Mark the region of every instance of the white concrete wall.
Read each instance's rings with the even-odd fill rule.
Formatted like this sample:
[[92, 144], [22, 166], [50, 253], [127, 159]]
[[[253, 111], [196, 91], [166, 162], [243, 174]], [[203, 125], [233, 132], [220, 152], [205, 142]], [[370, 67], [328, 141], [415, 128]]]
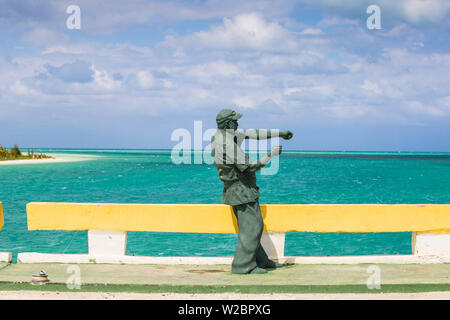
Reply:
[[0, 262], [4, 262], [11, 263], [12, 261], [12, 253], [10, 252], [0, 252]]
[[[412, 242], [413, 255], [376, 255], [354, 256], [332, 256], [306, 257], [284, 256], [285, 233], [264, 232], [262, 237], [261, 242], [269, 257], [275, 261], [303, 264], [356, 264], [365, 263], [408, 264], [450, 263], [450, 234], [413, 233]], [[126, 255], [126, 245], [127, 239], [126, 232], [108, 231], [89, 231], [89, 254], [53, 254], [31, 253], [18, 253], [18, 263], [40, 263], [44, 262], [75, 263], [114, 263], [137, 264], [231, 264], [233, 257], [158, 257]], [[0, 253], [0, 262], [2, 256]]]
[[127, 255], [119, 256], [108, 256], [104, 255], [94, 256], [87, 254], [56, 254], [34, 253], [18, 253], [17, 263], [97, 263], [124, 264], [196, 264], [200, 265], [231, 264], [233, 257], [229, 256], [225, 257], [162, 257], [140, 256]]
[[126, 232], [114, 231], [104, 231], [92, 230], [88, 232], [89, 256], [123, 256], [126, 254], [127, 234]]
[[[99, 263], [122, 264], [182, 264], [205, 265], [215, 265], [217, 264], [230, 265], [233, 258], [232, 256], [220, 257], [161, 257], [139, 256], [126, 255], [122, 256], [91, 256], [87, 254], [56, 254], [34, 253], [19, 253], [17, 263]], [[322, 256], [314, 257], [286, 256], [276, 261], [300, 264], [367, 264], [419, 264], [442, 263], [450, 263], [450, 257], [445, 258], [431, 259], [427, 257], [421, 257], [413, 255], [369, 255], [365, 256]]]
[[436, 257], [440, 258], [445, 257], [450, 257], [450, 234], [419, 233], [413, 233], [412, 243], [413, 249], [413, 254], [422, 257]]

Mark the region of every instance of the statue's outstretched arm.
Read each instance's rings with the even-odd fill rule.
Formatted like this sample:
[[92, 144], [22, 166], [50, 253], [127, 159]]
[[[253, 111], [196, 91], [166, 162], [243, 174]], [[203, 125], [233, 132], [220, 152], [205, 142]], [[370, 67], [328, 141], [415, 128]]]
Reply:
[[245, 131], [245, 138], [248, 139], [254, 139], [259, 140], [275, 138], [280, 137], [284, 139], [288, 139], [292, 138], [293, 134], [293, 133], [288, 130], [282, 131], [277, 130], [279, 129], [266, 130], [268, 129], [249, 129]]

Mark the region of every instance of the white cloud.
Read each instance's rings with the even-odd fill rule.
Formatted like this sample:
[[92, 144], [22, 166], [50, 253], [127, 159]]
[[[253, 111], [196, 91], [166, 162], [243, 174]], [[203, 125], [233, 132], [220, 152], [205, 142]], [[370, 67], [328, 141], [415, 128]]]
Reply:
[[109, 90], [113, 90], [119, 88], [121, 84], [121, 82], [113, 79], [114, 78], [105, 71], [99, 70], [98, 70], [93, 67], [94, 73], [94, 80], [96, 84], [102, 88], [108, 89]]
[[225, 78], [236, 77], [240, 75], [240, 71], [238, 67], [231, 63], [221, 60], [218, 61], [213, 61], [205, 64], [201, 64], [193, 66], [187, 73], [188, 77], [189, 76], [195, 77], [198, 81], [203, 82], [209, 83], [219, 78]]
[[367, 94], [372, 95], [379, 95], [383, 92], [382, 91], [379, 86], [375, 83], [369, 80], [365, 79], [363, 83], [364, 84], [361, 84], [360, 88], [364, 90]]
[[19, 79], [9, 86], [10, 91], [15, 94], [17, 95], [24, 96], [34, 96], [39, 95], [39, 92], [38, 91], [28, 87], [29, 86], [24, 85]]
[[[216, 0], [194, 1], [170, 0], [129, 0], [125, 1], [119, 0], [77, 0], [76, 4], [81, 8], [82, 30], [89, 33], [111, 33], [131, 25], [146, 25], [153, 26], [183, 21], [196, 21], [218, 19], [225, 17], [234, 16], [244, 12], [257, 12], [268, 17], [279, 17], [291, 11], [298, 1], [288, 0], [234, 0], [220, 1]], [[60, 29], [67, 18], [66, 9], [70, 3], [58, 0], [50, 0], [38, 2], [33, 0], [0, 0], [0, 21], [4, 20], [14, 23], [20, 21], [27, 26], [52, 29]]]
[[327, 17], [321, 20], [317, 25], [321, 27], [328, 27], [338, 25], [358, 25], [360, 22], [357, 20], [353, 19], [341, 18], [333, 16], [334, 17]]
[[194, 101], [200, 100], [204, 100], [208, 99], [212, 97], [212, 93], [210, 91], [200, 88], [192, 88], [191, 91], [191, 97], [193, 100]]
[[238, 107], [243, 108], [254, 108], [256, 104], [256, 103], [251, 97], [247, 96], [243, 96], [235, 98], [231, 101]]
[[47, 46], [53, 43], [69, 42], [70, 37], [63, 33], [56, 31], [52, 29], [38, 27], [28, 32], [25, 32], [21, 37], [24, 41], [40, 46]]
[[292, 95], [296, 93], [304, 93], [318, 95], [324, 96], [328, 96], [334, 93], [334, 89], [332, 86], [328, 85], [314, 85], [316, 86], [307, 87], [303, 87], [287, 88], [284, 90], [284, 94], [288, 96]]
[[[303, 0], [306, 2], [321, 6], [336, 15], [340, 15], [344, 17], [351, 18], [361, 17], [366, 13], [365, 9], [370, 5], [376, 4], [380, 7], [382, 20], [387, 17], [393, 22], [400, 19], [409, 23], [413, 24], [430, 23], [435, 24], [441, 22], [450, 11], [450, 3], [446, 0], [402, 0], [398, 1], [386, 0], [379, 0], [375, 2], [371, 0]], [[324, 21], [325, 25], [331, 25]], [[341, 22], [332, 24], [343, 24]], [[331, 21], [328, 17], [327, 21]]]
[[242, 14], [238, 15], [233, 18], [223, 18], [223, 24], [215, 26], [207, 31], [200, 31], [188, 38], [188, 41], [196, 42], [205, 47], [209, 47], [225, 49], [238, 49], [247, 48], [245, 49], [272, 51], [287, 50], [295, 50], [299, 48], [291, 33], [276, 22], [267, 22], [260, 14], [254, 13]]
[[350, 119], [363, 117], [372, 111], [372, 109], [361, 105], [342, 105], [338, 103], [334, 105], [324, 106], [321, 108], [325, 113], [325, 115], [343, 119]]
[[86, 45], [75, 43], [69, 43], [62, 45], [63, 44], [51, 45], [49, 47], [48, 43], [43, 51], [42, 49], [42, 54], [69, 54], [78, 55], [85, 54], [89, 52], [89, 47]]
[[[403, 27], [389, 35], [376, 37], [361, 32], [359, 25], [347, 24], [344, 34], [338, 35], [349, 39], [337, 46], [333, 39], [337, 35], [320, 34], [316, 26], [298, 28], [302, 31], [288, 29], [277, 20], [254, 13], [224, 19], [222, 23], [184, 36], [170, 35], [154, 46], [139, 46], [126, 43], [107, 43], [79, 41], [71, 45], [61, 41], [51, 42], [37, 53], [20, 55], [9, 62], [0, 59], [0, 96], [10, 104], [26, 106], [37, 104], [55, 109], [63, 105], [68, 109], [81, 110], [80, 106], [96, 106], [96, 110], [108, 110], [115, 113], [155, 115], [190, 115], [198, 110], [208, 110], [217, 106], [238, 108], [257, 113], [275, 110], [282, 121], [321, 121], [325, 119], [355, 119], [382, 123], [402, 118], [412, 121], [423, 122], [448, 116], [450, 90], [446, 82], [450, 68], [450, 54], [440, 52], [430, 53], [411, 49], [410, 43], [421, 41], [426, 43], [411, 26]], [[39, 79], [38, 75], [44, 72], [46, 65], [56, 66], [73, 65], [76, 60], [85, 61], [93, 70], [93, 81], [64, 81], [57, 77]], [[373, 48], [382, 47], [378, 53], [371, 56]], [[412, 40], [402, 40], [406, 32]], [[40, 95], [40, 99], [31, 99], [32, 94]], [[16, 99], [17, 94], [30, 99]], [[387, 40], [395, 43], [385, 45]]]
[[450, 113], [450, 95], [448, 96], [443, 97], [439, 99], [438, 100], [438, 105], [445, 110]]
[[323, 31], [321, 29], [317, 28], [306, 28], [299, 34], [308, 35], [322, 35], [323, 33]]
[[410, 22], [415, 23], [426, 22], [430, 22], [435, 23], [441, 21], [446, 15], [450, 9], [450, 5], [448, 1], [442, 0], [406, 0], [401, 2], [397, 5], [400, 5], [399, 12]]
[[435, 106], [421, 102], [422, 101], [408, 101], [404, 103], [402, 107], [405, 111], [420, 115], [426, 116], [439, 117], [446, 115], [446, 113], [444, 110], [440, 109]]
[[141, 71], [137, 73], [138, 84], [143, 88], [146, 89], [150, 88], [154, 86], [156, 81], [155, 80], [153, 76], [149, 73], [145, 71]]

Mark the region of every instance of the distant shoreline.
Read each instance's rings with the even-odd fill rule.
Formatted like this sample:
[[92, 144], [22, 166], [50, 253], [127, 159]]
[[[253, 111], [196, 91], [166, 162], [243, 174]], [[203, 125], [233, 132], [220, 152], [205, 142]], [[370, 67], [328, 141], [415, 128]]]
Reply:
[[[283, 148], [283, 152], [290, 153], [320, 154], [380, 154], [401, 155], [403, 154], [412, 155], [418, 154], [423, 155], [450, 155], [450, 151], [403, 151], [363, 150], [300, 150]], [[143, 151], [170, 152], [174, 149], [170, 148], [48, 148], [42, 147], [44, 148], [33, 148], [37, 151], [47, 153], [52, 153], [52, 151], [70, 151], [68, 152], [77, 151], [86, 152], [93, 151]], [[190, 149], [191, 152], [203, 152], [210, 149]]]
[[77, 162], [82, 161], [95, 160], [99, 156], [84, 155], [76, 154], [56, 154], [48, 153], [53, 158], [33, 159], [11, 160], [0, 161], [0, 165], [15, 165], [36, 164], [49, 163], [72, 162]]

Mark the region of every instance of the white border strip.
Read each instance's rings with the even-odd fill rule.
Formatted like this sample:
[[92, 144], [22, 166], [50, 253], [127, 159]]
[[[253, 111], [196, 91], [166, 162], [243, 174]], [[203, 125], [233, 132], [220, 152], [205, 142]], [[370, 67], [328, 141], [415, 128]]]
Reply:
[[[163, 257], [141, 256], [126, 255], [120, 256], [112, 256], [81, 254], [57, 254], [35, 253], [18, 253], [17, 263], [96, 263], [119, 264], [166, 264], [170, 265], [183, 264], [204, 265], [227, 264], [231, 264], [233, 256], [219, 257]], [[398, 264], [421, 264], [450, 263], [450, 257], [427, 256], [405, 255], [369, 255], [365, 256], [332, 256], [320, 257], [288, 256], [278, 259], [279, 262], [285, 262], [299, 264]]]
[[4, 262], [11, 263], [12, 261], [12, 253], [10, 252], [0, 252], [0, 262]]

